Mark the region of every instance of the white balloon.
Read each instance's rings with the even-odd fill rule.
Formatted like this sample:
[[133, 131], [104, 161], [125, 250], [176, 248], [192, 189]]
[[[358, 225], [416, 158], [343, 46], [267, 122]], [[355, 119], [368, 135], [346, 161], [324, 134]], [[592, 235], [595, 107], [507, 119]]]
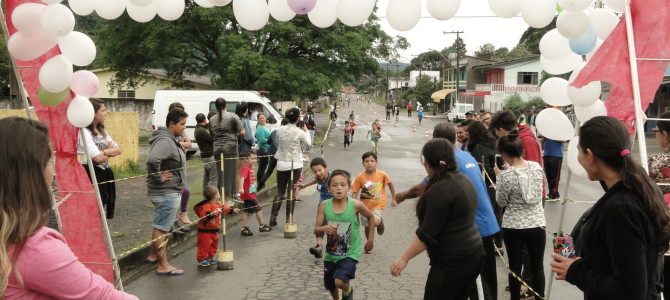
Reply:
[[570, 48], [569, 44], [569, 40], [564, 37], [559, 33], [557, 29], [552, 29], [545, 34], [541, 39], [539, 44], [539, 48], [542, 55], [551, 60], [561, 60], [566, 58], [569, 56], [574, 54]]
[[194, 0], [196, 4], [197, 4], [202, 7], [206, 8], [210, 8], [214, 7], [214, 4], [209, 0]]
[[208, 0], [215, 6], [219, 6], [219, 7], [228, 5], [233, 0]]
[[42, 31], [26, 32], [18, 31], [9, 38], [7, 45], [10, 55], [16, 59], [24, 61], [29, 61], [37, 58], [41, 56], [56, 45], [57, 42], [55, 38]]
[[76, 127], [81, 128], [88, 126], [92, 123], [95, 115], [95, 111], [89, 99], [82, 96], [75, 96], [72, 100], [68, 106], [67, 111], [67, 117], [69, 122]]
[[290, 21], [292, 19], [297, 15], [289, 6], [287, 0], [269, 0], [268, 3], [270, 14], [275, 20], [282, 22]]
[[406, 31], [412, 29], [418, 22], [421, 16], [421, 2], [418, 0], [390, 0], [388, 4], [386, 13], [387, 15], [387, 20], [393, 29], [400, 31]]
[[91, 14], [95, 9], [95, 1], [91, 0], [68, 0], [69, 6], [72, 11], [76, 14], [83, 16]]
[[569, 140], [567, 152], [568, 164], [570, 169], [574, 175], [583, 176], [587, 176], [587, 173], [578, 160], [578, 152], [579, 136], [576, 136]]
[[58, 44], [61, 51], [67, 60], [78, 66], [86, 66], [93, 62], [96, 56], [97, 51], [93, 40], [84, 33], [74, 31], [69, 34], [58, 39]]
[[146, 6], [151, 4], [154, 3], [154, 0], [129, 0], [129, 1], [128, 5], [132, 5], [140, 7]]
[[602, 2], [608, 7], [616, 11], [620, 12], [624, 12], [625, 10], [625, 1], [627, 0], [603, 0]]
[[570, 11], [574, 12], [581, 11], [589, 7], [593, 2], [593, 0], [558, 0], [558, 5], [566, 11]]
[[178, 19], [184, 13], [185, 7], [185, 0], [155, 0], [155, 4], [157, 13], [162, 19], [169, 21], [173, 21]]
[[55, 37], [58, 37], [66, 35], [74, 29], [75, 23], [75, 19], [71, 10], [63, 4], [51, 4], [45, 8], [40, 16], [40, 22], [42, 29], [48, 34]]
[[572, 86], [568, 86], [567, 92], [570, 100], [574, 105], [585, 106], [590, 106], [600, 98], [601, 90], [601, 81], [593, 81], [581, 88], [576, 88]]
[[372, 13], [375, 7], [376, 0], [338, 0], [337, 7], [337, 15], [339, 20], [344, 24], [348, 26], [358, 26], [362, 24], [367, 21], [369, 17]]
[[619, 22], [619, 17], [609, 10], [601, 8], [598, 8], [591, 11], [589, 15], [589, 19], [593, 29], [596, 34], [600, 39], [605, 40], [608, 35], [609, 35]]
[[95, 2], [95, 10], [98, 15], [104, 19], [111, 20], [115, 19], [121, 16], [126, 8], [127, 4], [126, 0], [91, 0]]
[[57, 4], [63, 1], [61, 0], [43, 0], [41, 1], [47, 4]]
[[586, 65], [587, 64], [586, 62], [582, 62], [576, 67], [570, 75], [568, 81], [570, 83], [572, 83], [581, 71]]
[[572, 12], [568, 11], [564, 11], [559, 14], [556, 22], [557, 28], [560, 34], [565, 37], [569, 39], [575, 39], [581, 37], [585, 33], [588, 28], [589, 24], [589, 19], [584, 11]]
[[41, 30], [40, 22], [35, 22], [35, 20], [39, 19], [46, 6], [42, 4], [36, 3], [25, 3], [20, 5], [15, 8], [11, 15], [12, 23], [17, 30], [25, 32], [29, 32]]
[[492, 11], [497, 15], [503, 18], [509, 18], [517, 16], [521, 10], [523, 4], [523, 0], [489, 0], [489, 6]]
[[522, 16], [524, 20], [530, 27], [537, 28], [542, 28], [550, 24], [554, 17], [556, 12], [556, 0], [524, 0], [521, 10]]
[[460, 6], [460, 0], [427, 0], [427, 9], [430, 15], [434, 18], [438, 20], [447, 20], [453, 17], [457, 12]]
[[583, 62], [583, 58], [579, 55], [575, 54], [561, 60], [552, 60], [548, 59], [542, 55], [540, 57], [540, 62], [542, 66], [544, 71], [550, 74], [555, 75], [559, 75], [564, 74], [570, 72], [579, 66]]
[[593, 50], [590, 52], [586, 54], [586, 61], [588, 62], [591, 58], [602, 45], [604, 41], [600, 39], [597, 39], [596, 44]]
[[575, 105], [574, 110], [578, 120], [583, 124], [592, 118], [598, 116], [607, 116], [607, 110], [604, 102], [600, 100], [596, 100], [592, 105], [586, 106]]
[[131, 19], [138, 22], [143, 23], [149, 22], [155, 17], [157, 13], [157, 9], [154, 2], [148, 5], [144, 6], [137, 6], [131, 3], [128, 4], [127, 8], [127, 12]]
[[554, 108], [545, 108], [536, 116], [536, 126], [539, 133], [545, 137], [553, 140], [562, 141], [570, 140], [574, 135], [574, 128], [572, 124], [565, 114], [559, 110]]
[[314, 9], [308, 13], [308, 17], [312, 24], [317, 27], [322, 28], [326, 28], [332, 26], [337, 20], [337, 1], [317, 1]]
[[73, 68], [72, 63], [67, 60], [64, 55], [57, 55], [48, 60], [40, 69], [39, 74], [39, 81], [41, 86], [46, 90], [53, 93], [61, 92], [69, 86], [73, 73]]
[[265, 0], [233, 0], [233, 12], [238, 23], [247, 30], [254, 31], [262, 28], [269, 22], [269, 8]]
[[544, 102], [553, 106], [562, 106], [571, 105], [570, 100], [567, 93], [568, 82], [564, 79], [559, 77], [551, 77], [543, 82], [541, 89], [541, 96]]

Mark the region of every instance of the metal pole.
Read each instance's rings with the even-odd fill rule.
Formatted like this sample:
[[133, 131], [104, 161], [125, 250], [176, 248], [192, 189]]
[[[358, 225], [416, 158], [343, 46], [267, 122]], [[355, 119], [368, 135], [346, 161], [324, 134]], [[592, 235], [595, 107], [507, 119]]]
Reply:
[[[91, 180], [95, 193], [100, 215], [103, 231], [104, 240], [107, 245], [107, 250], [113, 264], [115, 279], [116, 283], [115, 286], [118, 286], [120, 291], [123, 291], [123, 286], [120, 274], [120, 271], [117, 258], [114, 249], [110, 234], [109, 228], [105, 217], [106, 215], [101, 198], [92, 160], [88, 151], [84, 151], [86, 158]], [[79, 128], [79, 132], [80, 138], [83, 142], [84, 149], [88, 149], [87, 141], [84, 134], [84, 128]]]
[[[630, 5], [632, 1], [626, 0], [624, 16], [626, 24], [626, 29], [628, 44], [629, 60], [631, 72], [631, 77], [635, 107], [635, 125], [638, 138], [640, 158], [640, 161], [643, 162], [647, 160], [647, 156], [646, 141], [643, 124], [644, 113], [641, 108], [641, 100], [638, 69], [637, 66], [637, 59], [634, 36]], [[648, 172], [648, 166], [645, 162], [640, 165]]]
[[389, 66], [387, 63], [386, 68], [386, 73], [387, 85], [385, 89], [386, 91], [385, 90], [386, 99], [384, 100], [388, 101], [389, 97], [389, 95], [388, 94], [390, 85], [389, 80]]
[[225, 207], [225, 184], [223, 184], [225, 178], [223, 177], [224, 171], [224, 155], [222, 152], [220, 155], [220, 166], [221, 172], [219, 173], [221, 185], [220, 190], [221, 188], [221, 193], [220, 198], [222, 202], [223, 208], [221, 220], [222, 239], [223, 251], [226, 251], [226, 230]]

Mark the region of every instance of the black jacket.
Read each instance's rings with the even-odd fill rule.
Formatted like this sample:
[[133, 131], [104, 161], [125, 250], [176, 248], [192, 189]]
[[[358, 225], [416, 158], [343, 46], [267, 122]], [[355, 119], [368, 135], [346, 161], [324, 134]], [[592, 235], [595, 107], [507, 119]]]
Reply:
[[575, 237], [580, 248], [577, 255], [583, 257], [571, 265], [567, 272], [566, 281], [575, 285], [583, 291], [587, 300], [605, 299], [610, 300], [623, 299], [654, 300], [661, 299], [662, 283], [662, 255], [656, 252], [656, 240], [650, 219], [645, 210], [641, 198], [619, 182], [606, 191], [605, 195], [588, 211], [580, 219], [580, 229]]

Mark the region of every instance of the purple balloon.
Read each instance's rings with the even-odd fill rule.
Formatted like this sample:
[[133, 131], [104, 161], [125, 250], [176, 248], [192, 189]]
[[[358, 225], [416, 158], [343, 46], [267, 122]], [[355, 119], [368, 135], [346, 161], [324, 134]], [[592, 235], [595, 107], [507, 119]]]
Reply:
[[316, 4], [316, 0], [287, 0], [288, 2], [289, 7], [297, 14], [306, 14], [310, 12], [315, 6]]

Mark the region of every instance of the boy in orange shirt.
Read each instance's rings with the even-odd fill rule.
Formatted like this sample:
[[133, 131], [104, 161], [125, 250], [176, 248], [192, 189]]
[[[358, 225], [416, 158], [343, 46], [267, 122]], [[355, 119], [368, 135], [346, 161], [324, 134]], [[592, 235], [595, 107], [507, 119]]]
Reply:
[[[202, 219], [198, 221], [197, 244], [197, 251], [196, 256], [199, 266], [205, 267], [217, 263], [216, 257], [216, 253], [218, 245], [221, 222], [220, 215], [222, 211], [226, 214], [230, 214], [231, 210], [230, 206], [226, 205], [225, 208], [220, 201], [220, 195], [216, 187], [209, 186], [204, 188], [203, 193], [206, 199], [200, 202], [194, 206], [194, 210], [197, 216]], [[239, 209], [234, 209], [233, 212], [238, 213]]]
[[[382, 213], [386, 206], [386, 187], [387, 185], [391, 193], [392, 207], [395, 207], [397, 204], [395, 200], [395, 190], [392, 182], [388, 175], [383, 171], [376, 169], [377, 163], [377, 154], [373, 152], [367, 152], [362, 155], [362, 161], [365, 171], [358, 174], [352, 186], [352, 198], [357, 199], [360, 192], [360, 199], [375, 216], [375, 224], [378, 234], [382, 235], [384, 232], [384, 225], [382, 217]], [[367, 230], [369, 225], [366, 219], [360, 219], [361, 225], [365, 227], [366, 237], [367, 239]]]

